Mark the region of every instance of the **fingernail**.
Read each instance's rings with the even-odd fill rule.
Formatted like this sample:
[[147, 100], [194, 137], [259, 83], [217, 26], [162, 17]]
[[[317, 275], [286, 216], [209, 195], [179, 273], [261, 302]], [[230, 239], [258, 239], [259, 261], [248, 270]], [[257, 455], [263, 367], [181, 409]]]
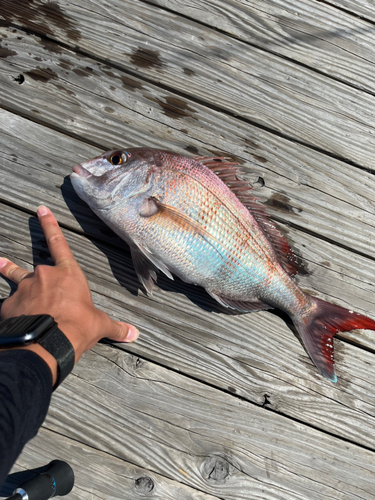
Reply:
[[49, 209], [45, 206], [42, 205], [38, 207], [37, 212], [38, 216], [43, 216], [48, 214], [49, 213]]
[[124, 342], [132, 342], [136, 340], [139, 336], [139, 331], [134, 326], [130, 326], [128, 330], [128, 333], [125, 339], [124, 338]]
[[4, 267], [9, 261], [8, 260], [4, 258], [0, 258], [0, 269]]

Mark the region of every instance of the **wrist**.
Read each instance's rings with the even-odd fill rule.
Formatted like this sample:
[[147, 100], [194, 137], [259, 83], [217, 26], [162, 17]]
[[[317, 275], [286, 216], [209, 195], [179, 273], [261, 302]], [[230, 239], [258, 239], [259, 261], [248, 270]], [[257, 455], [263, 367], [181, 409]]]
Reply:
[[52, 376], [54, 389], [56, 389], [60, 384], [72, 370], [75, 362], [75, 352], [74, 347], [67, 336], [59, 329], [58, 325], [50, 315], [46, 314], [40, 314], [38, 315], [24, 315], [8, 318], [0, 322], [0, 345], [5, 349], [9, 349], [14, 348], [31, 350], [41, 357], [47, 364], [50, 368]]
[[45, 349], [41, 345], [37, 344], [30, 344], [32, 345], [7, 348], [1, 348], [0, 351], [19, 349], [25, 350], [29, 350], [34, 352], [44, 360], [49, 367], [51, 371], [52, 377], [52, 387], [54, 387], [56, 383], [57, 379], [57, 375], [58, 367], [56, 359]]

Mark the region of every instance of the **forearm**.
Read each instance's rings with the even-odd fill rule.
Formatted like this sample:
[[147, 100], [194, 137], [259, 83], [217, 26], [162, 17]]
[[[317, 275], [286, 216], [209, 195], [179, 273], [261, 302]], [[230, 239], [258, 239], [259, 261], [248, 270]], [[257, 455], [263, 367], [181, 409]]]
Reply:
[[25, 445], [31, 438], [35, 436], [44, 420], [47, 413], [52, 391], [52, 381], [51, 370], [41, 357], [29, 350], [13, 349], [0, 352], [0, 450], [0, 485], [3, 483], [10, 469]]
[[52, 388], [55, 384], [57, 379], [57, 362], [55, 358], [45, 349], [41, 345], [37, 344], [31, 344], [31, 345], [13, 348], [4, 349], [0, 349], [0, 353], [17, 349], [32, 351], [33, 352], [43, 359], [43, 360], [48, 366], [51, 372], [52, 378]]

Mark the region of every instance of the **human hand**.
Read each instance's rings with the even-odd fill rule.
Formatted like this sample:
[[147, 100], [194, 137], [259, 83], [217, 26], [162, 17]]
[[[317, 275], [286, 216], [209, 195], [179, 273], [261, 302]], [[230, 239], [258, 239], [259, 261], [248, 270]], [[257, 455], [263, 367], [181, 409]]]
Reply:
[[[131, 342], [137, 339], [139, 332], [134, 326], [125, 323], [112, 320], [108, 315], [94, 306], [86, 277], [75, 259], [55, 218], [47, 207], [42, 206], [36, 211], [46, 239], [55, 266], [38, 265], [32, 273], [23, 269], [7, 259], [0, 257], [0, 273], [5, 277], [18, 285], [17, 291], [2, 303], [1, 312], [2, 319], [23, 315], [50, 314], [58, 324], [59, 329], [64, 333], [73, 345], [75, 352], [75, 362], [77, 362], [83, 353], [91, 348], [102, 338], [106, 337], [119, 342]], [[57, 371], [57, 364], [53, 357], [37, 343], [27, 347], [41, 355], [50, 366], [55, 383]]]

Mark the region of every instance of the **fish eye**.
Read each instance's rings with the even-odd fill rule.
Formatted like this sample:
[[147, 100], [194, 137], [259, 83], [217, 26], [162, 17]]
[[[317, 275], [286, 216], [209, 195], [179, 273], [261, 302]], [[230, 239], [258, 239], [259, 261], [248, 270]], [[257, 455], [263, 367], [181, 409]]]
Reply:
[[122, 164], [123, 160], [122, 155], [116, 154], [115, 154], [111, 156], [109, 160], [111, 164], [115, 166], [120, 165]]

